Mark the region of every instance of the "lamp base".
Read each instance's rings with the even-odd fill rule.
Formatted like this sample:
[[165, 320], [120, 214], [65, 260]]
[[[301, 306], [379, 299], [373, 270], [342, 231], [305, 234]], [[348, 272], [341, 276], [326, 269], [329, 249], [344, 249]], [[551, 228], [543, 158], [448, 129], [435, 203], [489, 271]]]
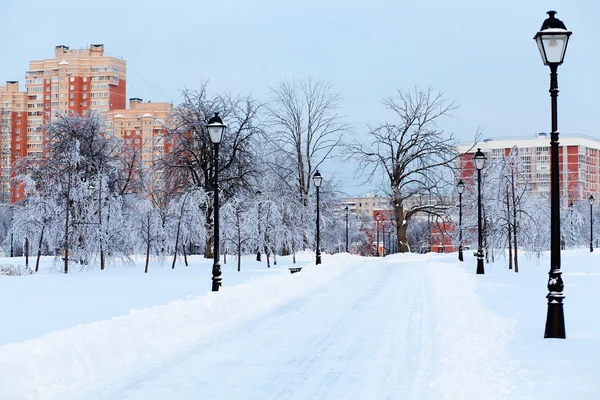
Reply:
[[548, 303], [548, 306], [546, 324], [544, 338], [554, 338], [565, 339], [566, 337], [564, 314], [563, 303], [559, 302], [553, 301]]

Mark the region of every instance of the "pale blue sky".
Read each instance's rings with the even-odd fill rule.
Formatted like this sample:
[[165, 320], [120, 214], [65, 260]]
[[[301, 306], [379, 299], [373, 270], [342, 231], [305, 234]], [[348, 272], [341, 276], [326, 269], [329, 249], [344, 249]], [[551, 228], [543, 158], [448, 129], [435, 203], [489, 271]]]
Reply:
[[[69, 0], [41, 1], [0, 0], [3, 37], [1, 41], [0, 81], [19, 80], [22, 88], [29, 59], [52, 58], [55, 45], [64, 44], [74, 48], [103, 42], [106, 54], [127, 60], [128, 80], [127, 96], [156, 101], [177, 101], [182, 87], [196, 88], [202, 80], [210, 80], [210, 90], [215, 92], [250, 93], [267, 101], [268, 86], [274, 86], [282, 78], [313, 76], [332, 82], [334, 88], [342, 92], [344, 112], [358, 134], [365, 131], [367, 123], [376, 124], [390, 117], [379, 103], [382, 97], [392, 95], [396, 89], [431, 85], [461, 105], [443, 127], [467, 143], [480, 125], [484, 130], [484, 137], [527, 135], [550, 130], [549, 69], [543, 65], [533, 38], [546, 16], [545, 11], [553, 9], [573, 33], [564, 64], [559, 69], [559, 128], [564, 133], [580, 133], [600, 137], [596, 122], [598, 105], [600, 58], [597, 52], [600, 47], [600, 3], [596, 0], [485, 0], [385, 0], [359, 1], [317, 0], [240, 0], [204, 1], [182, 0], [159, 1]], [[361, 194], [369, 189], [351, 182], [350, 168], [321, 171], [324, 176], [335, 173], [347, 181], [344, 186], [350, 194]]]

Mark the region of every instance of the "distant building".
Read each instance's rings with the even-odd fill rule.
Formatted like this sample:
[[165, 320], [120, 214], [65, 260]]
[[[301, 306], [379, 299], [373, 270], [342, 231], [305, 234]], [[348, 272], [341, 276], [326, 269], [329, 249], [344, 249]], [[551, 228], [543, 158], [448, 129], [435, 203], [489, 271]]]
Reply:
[[[519, 181], [523, 182], [528, 181], [530, 189], [535, 192], [550, 192], [550, 139], [548, 134], [541, 133], [535, 136], [494, 139], [487, 139], [470, 150], [471, 146], [459, 146], [460, 158], [461, 177], [465, 184], [476, 181], [476, 173], [472, 159], [476, 149], [480, 148], [487, 158], [486, 165], [509, 155], [512, 148], [516, 145], [522, 167], [518, 173]], [[570, 201], [587, 200], [591, 193], [597, 198], [600, 194], [600, 140], [592, 137], [580, 134], [561, 134], [559, 146], [559, 177], [561, 198], [565, 199], [565, 207]]]
[[342, 199], [340, 207], [343, 209], [347, 206], [352, 214], [359, 216], [373, 216], [375, 210], [392, 210], [391, 198], [375, 195], [377, 194], [369, 193], [363, 197], [350, 197]]

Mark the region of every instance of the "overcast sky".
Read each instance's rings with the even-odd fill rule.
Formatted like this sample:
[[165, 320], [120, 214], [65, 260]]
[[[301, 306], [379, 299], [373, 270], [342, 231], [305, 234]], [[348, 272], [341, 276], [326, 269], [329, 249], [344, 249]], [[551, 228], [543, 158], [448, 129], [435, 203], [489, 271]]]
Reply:
[[[182, 87], [197, 88], [202, 80], [208, 80], [211, 92], [251, 93], [262, 100], [268, 100], [268, 90], [283, 78], [314, 76], [330, 82], [342, 93], [344, 113], [359, 135], [366, 130], [366, 125], [379, 123], [390, 118], [379, 101], [401, 88], [432, 86], [460, 105], [443, 127], [465, 143], [472, 139], [478, 127], [482, 127], [486, 138], [529, 135], [550, 130], [549, 69], [543, 65], [533, 37], [546, 17], [545, 12], [552, 9], [573, 33], [564, 63], [559, 69], [559, 128], [562, 133], [581, 133], [600, 138], [597, 125], [600, 61], [600, 23], [600, 2], [596, 0], [385, 0], [358, 1], [350, 0], [214, 0], [74, 1], [0, 0], [2, 27], [0, 81], [19, 80], [22, 89], [29, 60], [53, 57], [55, 45], [62, 44], [75, 48], [103, 42], [106, 55], [124, 58], [127, 62], [127, 96], [156, 101], [172, 101], [177, 104]], [[351, 194], [362, 194], [371, 188], [352, 181], [351, 168], [332, 167], [321, 175], [335, 175], [345, 180], [344, 189]]]

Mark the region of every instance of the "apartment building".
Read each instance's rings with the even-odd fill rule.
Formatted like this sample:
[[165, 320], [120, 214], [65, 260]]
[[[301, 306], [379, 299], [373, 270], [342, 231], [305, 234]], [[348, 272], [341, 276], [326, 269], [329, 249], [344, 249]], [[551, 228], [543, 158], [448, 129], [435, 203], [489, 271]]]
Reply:
[[103, 116], [108, 134], [114, 134], [123, 141], [125, 151], [138, 152], [140, 160], [149, 167], [168, 152], [170, 144], [161, 142], [172, 107], [172, 103], [144, 101], [140, 98], [131, 98], [127, 109], [126, 92], [126, 63], [123, 59], [105, 56], [103, 44], [93, 44], [86, 48], [72, 49], [64, 45], [55, 46], [53, 58], [30, 61], [26, 76], [24, 91], [19, 91], [19, 82], [8, 80], [5, 86], [0, 86], [0, 112], [1, 116], [0, 157], [0, 203], [15, 202], [22, 198], [23, 194], [11, 180], [12, 169], [18, 158], [40, 156], [49, 138], [43, 128], [59, 115], [71, 113], [83, 114], [89, 110], [95, 110]]
[[114, 57], [104, 56], [104, 44], [93, 44], [84, 49], [72, 49], [64, 45], [55, 46], [54, 58], [30, 61], [29, 69], [26, 73], [27, 111], [28, 116], [27, 127], [27, 155], [34, 156], [41, 153], [48, 138], [42, 128], [50, 122], [54, 116], [71, 112], [82, 114], [89, 110], [104, 112], [114, 109], [126, 109], [126, 61]]
[[[512, 148], [516, 146], [520, 160], [518, 179], [522, 182], [528, 182], [531, 191], [550, 193], [550, 136], [544, 132], [533, 136], [486, 139], [471, 150], [471, 146], [460, 146], [458, 150], [462, 153], [460, 157], [461, 179], [466, 182], [474, 182], [477, 175], [471, 158], [479, 147], [487, 157], [486, 166], [509, 155]], [[586, 135], [578, 134], [561, 134], [559, 142], [559, 173], [560, 191], [565, 207], [570, 201], [587, 200], [592, 193], [595, 198], [600, 198], [600, 140]]]
[[361, 197], [355, 197], [343, 198], [339, 209], [343, 209], [347, 206], [352, 214], [359, 216], [373, 216], [375, 210], [388, 210], [392, 209], [391, 204], [391, 198], [389, 197], [378, 196], [377, 194], [369, 193], [365, 196]]
[[1, 165], [0, 178], [0, 203], [6, 203], [17, 194], [11, 190], [11, 168], [19, 157], [23, 157], [27, 155], [27, 133], [28, 119], [27, 104], [28, 100], [27, 93], [23, 91], [19, 91], [19, 85], [17, 81], [7, 81], [5, 86], [0, 86], [0, 113], [1, 117], [0, 126], [0, 161]]
[[140, 160], [143, 161], [146, 167], [151, 167], [156, 160], [163, 158], [165, 154], [169, 151], [169, 143], [163, 143], [162, 137], [166, 130], [166, 124], [172, 109], [172, 104], [164, 102], [145, 102], [140, 98], [131, 98], [129, 104], [129, 109], [116, 109], [104, 112], [107, 134], [114, 134], [123, 141], [125, 151], [139, 151]]

